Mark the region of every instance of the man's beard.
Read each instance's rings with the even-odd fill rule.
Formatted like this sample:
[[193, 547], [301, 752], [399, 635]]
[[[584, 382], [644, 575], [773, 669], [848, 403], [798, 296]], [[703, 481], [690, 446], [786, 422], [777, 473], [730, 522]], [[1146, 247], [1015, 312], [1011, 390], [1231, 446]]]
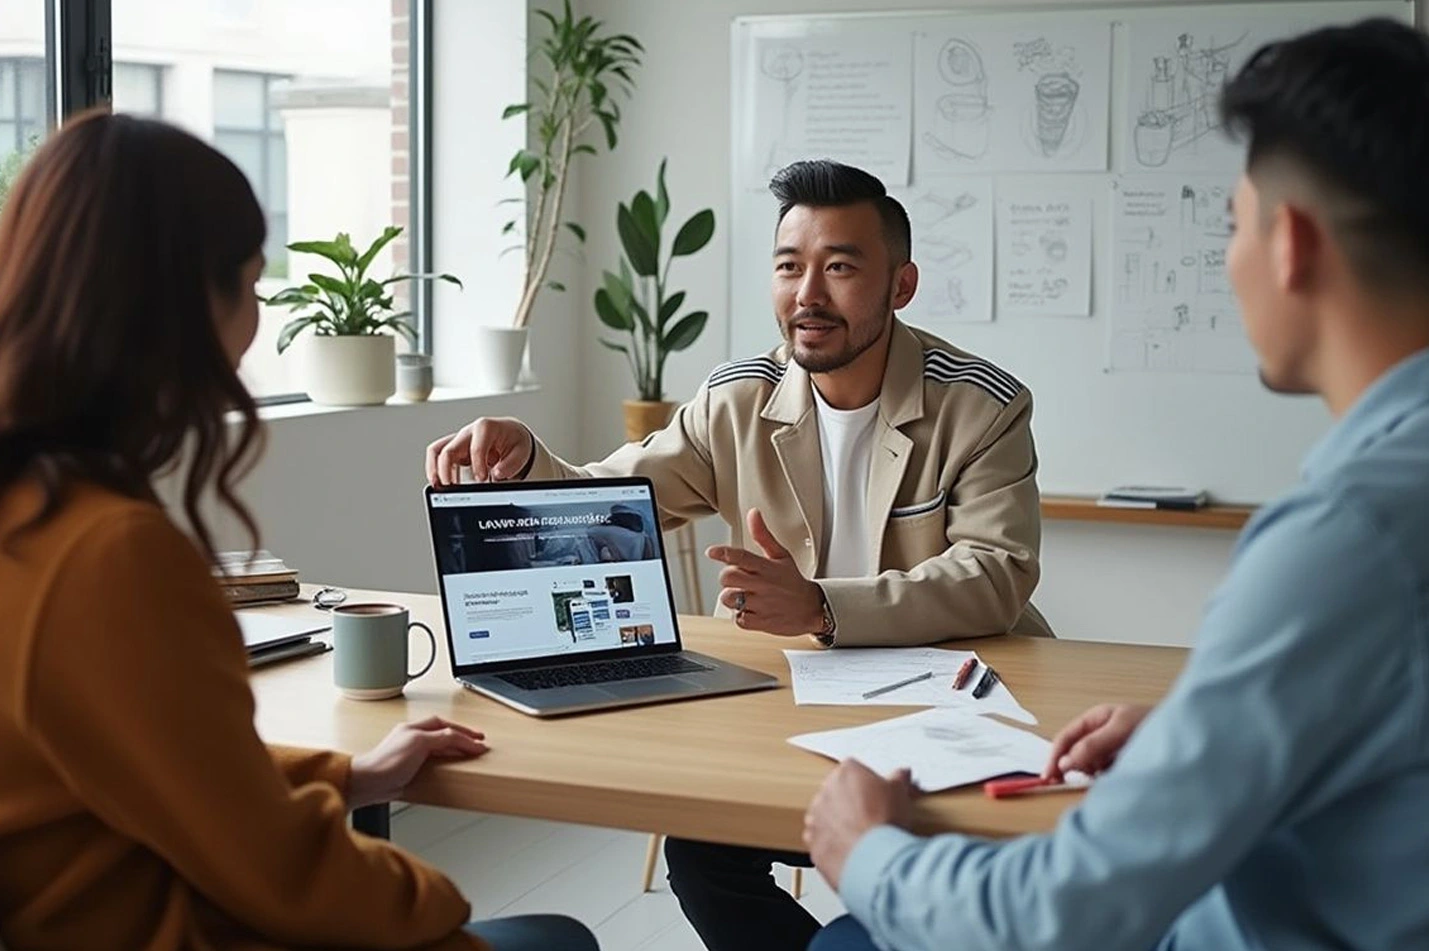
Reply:
[[801, 320], [816, 319], [840, 325], [851, 335], [849, 321], [820, 308], [811, 308], [800, 310], [787, 322], [781, 322], [781, 332], [789, 344], [791, 358], [808, 373], [830, 373], [847, 367], [879, 341], [888, 327], [887, 315], [891, 305], [892, 291], [890, 287], [879, 309], [880, 320], [864, 323], [872, 329], [865, 339], [856, 339], [850, 335], [847, 346], [839, 353], [801, 353], [795, 341], [795, 328]]

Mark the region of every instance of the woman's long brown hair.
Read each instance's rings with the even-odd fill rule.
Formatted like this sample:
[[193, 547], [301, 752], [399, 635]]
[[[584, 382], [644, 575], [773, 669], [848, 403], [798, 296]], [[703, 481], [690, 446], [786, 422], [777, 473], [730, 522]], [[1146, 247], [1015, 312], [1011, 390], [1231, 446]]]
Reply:
[[[201, 547], [211, 556], [214, 543], [199, 508], [209, 487], [258, 542], [255, 522], [232, 490], [261, 452], [262, 432], [255, 404], [223, 350], [211, 310], [211, 296], [236, 297], [244, 265], [260, 251], [266, 233], [262, 212], [240, 169], [214, 149], [183, 131], [159, 122], [98, 112], [72, 119], [36, 152], [19, 178], [0, 217], [0, 494], [22, 480], [38, 480], [44, 502], [22, 532], [54, 516], [75, 481], [93, 482], [130, 497], [154, 500], [153, 478], [168, 466], [184, 462], [183, 511]], [[232, 410], [240, 417], [233, 433], [224, 417]]]

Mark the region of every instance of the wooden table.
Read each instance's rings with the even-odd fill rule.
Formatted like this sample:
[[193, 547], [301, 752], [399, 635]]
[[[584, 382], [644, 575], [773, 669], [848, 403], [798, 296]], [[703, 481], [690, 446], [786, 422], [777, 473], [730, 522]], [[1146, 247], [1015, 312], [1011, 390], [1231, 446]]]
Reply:
[[[341, 698], [332, 683], [331, 653], [254, 671], [258, 730], [267, 742], [359, 753], [377, 743], [395, 724], [435, 714], [485, 730], [492, 750], [475, 761], [429, 767], [403, 797], [417, 803], [652, 832], [713, 841], [800, 850], [803, 812], [832, 762], [786, 744], [789, 735], [864, 723], [914, 711], [907, 707], [795, 707], [783, 648], [805, 646], [806, 641], [749, 633], [714, 618], [681, 617], [685, 646], [778, 676], [780, 689], [543, 720], [531, 718], [459, 687], [451, 676], [440, 605], [435, 596], [353, 591], [347, 603], [380, 599], [406, 605], [438, 634], [438, 659], [431, 672], [409, 685], [402, 699], [367, 703]], [[1084, 708], [1101, 701], [1156, 702], [1183, 664], [1185, 650], [1008, 636], [946, 645], [978, 650], [1041, 723], [1035, 730], [1048, 737]], [[1049, 830], [1076, 793], [993, 802], [973, 788], [925, 796], [915, 818], [919, 832], [954, 831], [997, 837]], [[305, 616], [315, 611], [304, 602], [264, 610]], [[419, 632], [413, 639], [413, 669], [425, 659], [426, 642]]]

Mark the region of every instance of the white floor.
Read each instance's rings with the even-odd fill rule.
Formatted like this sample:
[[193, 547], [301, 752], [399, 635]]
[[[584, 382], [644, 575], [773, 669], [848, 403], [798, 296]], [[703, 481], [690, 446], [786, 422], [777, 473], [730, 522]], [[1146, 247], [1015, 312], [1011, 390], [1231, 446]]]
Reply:
[[[684, 919], [665, 880], [662, 860], [652, 893], [640, 894], [640, 882], [648, 839], [644, 834], [419, 806], [402, 807], [393, 817], [393, 840], [445, 871], [459, 886], [472, 904], [475, 918], [533, 913], [561, 913], [580, 919], [596, 933], [603, 951], [700, 951], [702, 944]], [[805, 870], [803, 905], [816, 917], [826, 922], [844, 912], [840, 900], [814, 870]], [[788, 888], [791, 872], [776, 866], [775, 878]]]

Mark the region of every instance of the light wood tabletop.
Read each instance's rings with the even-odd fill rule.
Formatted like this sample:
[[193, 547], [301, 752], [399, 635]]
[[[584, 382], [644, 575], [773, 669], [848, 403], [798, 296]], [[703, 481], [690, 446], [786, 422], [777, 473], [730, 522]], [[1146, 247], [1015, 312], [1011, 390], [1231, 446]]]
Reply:
[[[491, 751], [475, 761], [427, 767], [403, 798], [418, 803], [660, 833], [713, 841], [800, 850], [804, 810], [833, 762], [791, 746], [786, 738], [805, 732], [860, 724], [913, 712], [911, 707], [794, 706], [783, 648], [810, 646], [805, 639], [754, 634], [713, 618], [681, 617], [681, 630], [687, 647], [778, 676], [779, 689], [541, 720], [527, 716], [459, 687], [451, 676], [440, 604], [436, 596], [352, 591], [347, 603], [372, 600], [400, 603], [434, 629], [438, 639], [438, 659], [430, 672], [409, 684], [402, 699], [372, 702], [344, 699], [333, 686], [331, 653], [256, 670], [251, 681], [257, 698], [257, 728], [266, 742], [359, 753], [377, 743], [395, 724], [436, 714], [486, 731]], [[945, 645], [978, 651], [1040, 722], [1035, 731], [1049, 738], [1070, 718], [1098, 701], [1156, 702], [1179, 671], [1187, 654], [1183, 649], [1105, 644], [1024, 637], [997, 637]], [[919, 801], [915, 826], [922, 832], [953, 831], [1000, 837], [1049, 829], [1079, 794], [1056, 794], [993, 802], [975, 788], [930, 795]], [[417, 631], [412, 638], [411, 666], [417, 669], [426, 659], [427, 640]], [[261, 609], [284, 614], [316, 615], [305, 601]]]

